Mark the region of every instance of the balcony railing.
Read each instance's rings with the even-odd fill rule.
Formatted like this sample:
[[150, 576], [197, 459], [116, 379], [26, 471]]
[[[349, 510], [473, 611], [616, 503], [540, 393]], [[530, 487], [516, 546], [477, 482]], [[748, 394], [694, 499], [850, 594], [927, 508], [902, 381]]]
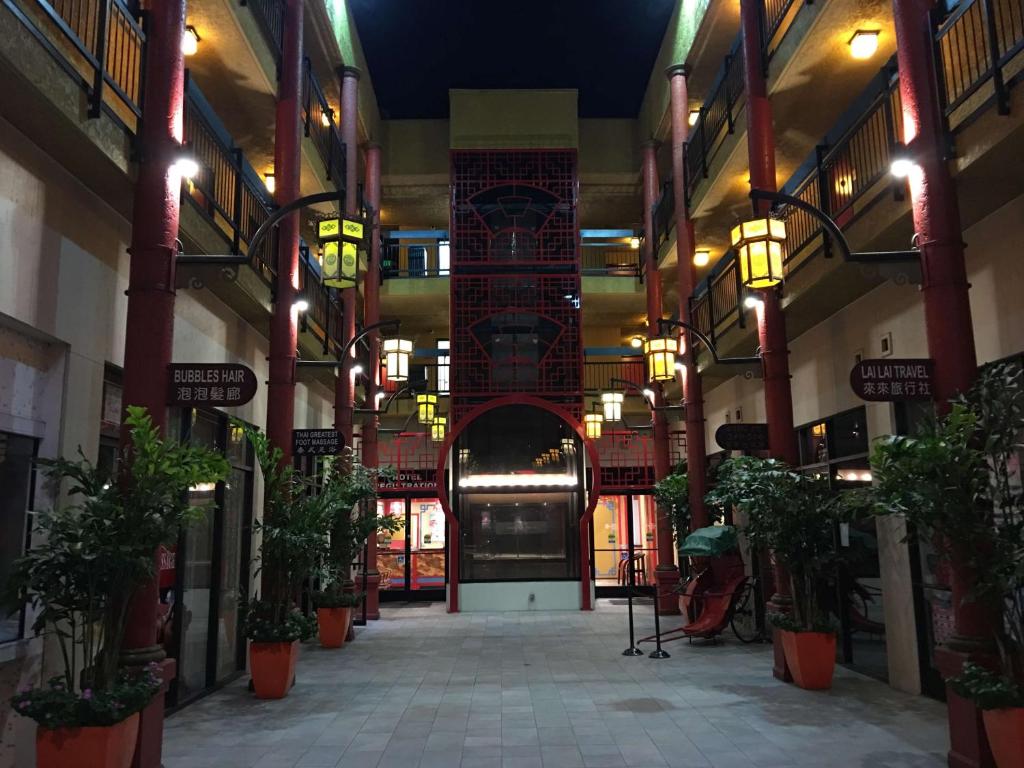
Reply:
[[333, 111], [330, 107], [313, 70], [309, 58], [304, 61], [303, 90], [303, 115], [305, 135], [311, 138], [324, 165], [327, 180], [332, 181], [339, 191], [344, 191], [346, 176], [346, 152], [337, 127]]
[[590, 395], [621, 388], [611, 383], [612, 378], [628, 381], [639, 386], [644, 386], [646, 382], [643, 359], [642, 357], [608, 361], [596, 361], [586, 360], [584, 366], [584, 391]]
[[664, 183], [658, 199], [655, 204], [653, 214], [653, 231], [652, 235], [655, 249], [655, 254], [659, 253], [661, 247], [668, 239], [675, 213], [675, 202], [674, 185], [671, 180]]
[[419, 238], [403, 240], [397, 239], [397, 233], [388, 233], [395, 236], [384, 240], [381, 255], [381, 271], [383, 279], [396, 278], [414, 278], [445, 277], [450, 274], [450, 266], [448, 244], [446, 240]]
[[283, 0], [241, 0], [241, 5], [249, 7], [261, 31], [277, 62], [279, 63], [283, 44], [284, 6]]
[[143, 57], [145, 35], [139, 20], [139, 11], [136, 2], [127, 3], [122, 0], [2, 0], [4, 6], [11, 11], [88, 96], [89, 118], [96, 118], [105, 113], [132, 134], [136, 131], [141, 112]]
[[249, 252], [248, 242], [261, 224], [270, 216], [271, 198], [256, 175], [214, 115], [194, 82], [187, 80], [184, 116], [184, 140], [196, 157], [200, 170], [191, 182], [186, 182], [188, 199], [208, 220], [224, 238], [233, 254], [247, 254], [250, 258], [250, 265], [268, 286], [273, 284], [276, 262], [276, 238], [267, 238], [254, 254]]
[[694, 326], [711, 340], [713, 344], [717, 342], [718, 337], [736, 325], [744, 326], [744, 317], [741, 306], [743, 292], [738, 264], [731, 255], [727, 255], [716, 267], [703, 284], [704, 290], [690, 299], [691, 320]]
[[581, 273], [586, 276], [603, 276], [638, 277], [640, 273], [641, 251], [627, 246], [611, 245], [588, 245], [584, 244], [581, 248]]

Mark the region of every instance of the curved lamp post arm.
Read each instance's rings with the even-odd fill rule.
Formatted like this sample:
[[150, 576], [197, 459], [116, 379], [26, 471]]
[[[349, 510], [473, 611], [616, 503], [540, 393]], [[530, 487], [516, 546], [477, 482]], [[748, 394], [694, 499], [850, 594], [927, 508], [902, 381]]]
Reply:
[[706, 335], [690, 324], [682, 321], [660, 318], [658, 320], [659, 333], [665, 334], [664, 328], [678, 327], [686, 330], [698, 338], [707, 348], [716, 364], [749, 365], [762, 363], [761, 355], [732, 357], [719, 357], [716, 347]]
[[371, 333], [375, 331], [387, 328], [391, 328], [397, 331], [400, 326], [400, 320], [386, 320], [364, 327], [362, 331], [347, 342], [337, 360], [315, 361], [317, 360], [300, 360], [296, 361], [296, 366], [303, 367], [335, 368], [342, 365], [345, 358], [349, 353], [354, 345], [362, 340]]

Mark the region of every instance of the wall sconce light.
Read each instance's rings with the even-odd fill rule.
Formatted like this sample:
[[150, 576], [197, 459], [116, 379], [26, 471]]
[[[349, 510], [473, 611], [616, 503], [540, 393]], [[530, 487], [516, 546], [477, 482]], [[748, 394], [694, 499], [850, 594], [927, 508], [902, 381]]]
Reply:
[[630, 346], [635, 349], [643, 348], [644, 340], [641, 336], [635, 336], [630, 339]]
[[762, 218], [741, 223], [732, 229], [731, 242], [737, 253], [740, 264], [742, 282], [746, 287], [758, 289], [771, 288], [783, 282], [783, 254], [782, 247], [786, 237], [785, 223], [779, 219]]
[[876, 52], [878, 48], [879, 38], [880, 31], [876, 30], [857, 30], [853, 35], [848, 42], [852, 58], [859, 60], [865, 60], [871, 58]]
[[194, 156], [186, 151], [182, 151], [172, 163], [171, 170], [177, 173], [181, 178], [188, 179], [193, 179], [199, 172], [199, 165]]
[[691, 127], [695, 126], [699, 120], [700, 116], [700, 109], [693, 109], [689, 111], [688, 118], [688, 125]]
[[897, 144], [893, 153], [890, 165], [890, 173], [897, 178], [904, 178], [908, 177], [917, 165], [905, 146], [901, 144]]
[[630, 238], [630, 248], [633, 250], [638, 250], [640, 247], [640, 238], [635, 235]]
[[326, 111], [321, 112], [321, 123], [323, 127], [330, 127], [331, 123], [331, 112], [328, 110], [324, 110]]
[[416, 394], [417, 415], [417, 419], [420, 424], [426, 425], [432, 423], [436, 414], [437, 396], [432, 394]]
[[273, 195], [276, 190], [276, 183], [274, 171], [267, 171], [264, 175], [264, 184], [266, 189], [269, 194]]
[[408, 380], [409, 374], [409, 360], [413, 350], [413, 341], [399, 338], [388, 338], [383, 341], [383, 354], [387, 380], [393, 382], [403, 382]]
[[201, 39], [198, 35], [195, 27], [191, 25], [187, 25], [184, 29], [181, 40], [181, 50], [184, 56], [191, 56], [196, 54], [198, 49], [198, 45]]
[[621, 421], [622, 417], [622, 407], [624, 400], [624, 394], [619, 392], [606, 392], [601, 395], [601, 401], [603, 409], [603, 413], [605, 421], [614, 422]]
[[710, 261], [710, 249], [701, 248], [694, 251], [693, 262], [696, 267], [705, 267]]
[[292, 306], [293, 309], [300, 313], [308, 311], [309, 307], [309, 303], [306, 299], [302, 298], [297, 298], [294, 302]]

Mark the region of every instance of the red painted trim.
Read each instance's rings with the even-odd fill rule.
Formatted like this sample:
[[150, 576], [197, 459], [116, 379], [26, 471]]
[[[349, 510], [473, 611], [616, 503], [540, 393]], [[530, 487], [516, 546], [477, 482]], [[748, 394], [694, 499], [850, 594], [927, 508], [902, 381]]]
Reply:
[[459, 582], [459, 523], [451, 511], [446, 484], [443, 480], [451, 449], [456, 439], [469, 424], [483, 414], [500, 407], [511, 405], [530, 405], [554, 414], [570, 426], [582, 439], [590, 463], [594, 483], [589, 495], [587, 506], [580, 520], [581, 610], [592, 610], [591, 592], [589, 527], [601, 492], [599, 456], [595, 444], [586, 438], [584, 427], [568, 410], [549, 401], [528, 395], [510, 394], [490, 401], [474, 408], [452, 426], [439, 451], [437, 470], [437, 497], [449, 524], [448, 548], [449, 576], [448, 612], [459, 612], [458, 590]]

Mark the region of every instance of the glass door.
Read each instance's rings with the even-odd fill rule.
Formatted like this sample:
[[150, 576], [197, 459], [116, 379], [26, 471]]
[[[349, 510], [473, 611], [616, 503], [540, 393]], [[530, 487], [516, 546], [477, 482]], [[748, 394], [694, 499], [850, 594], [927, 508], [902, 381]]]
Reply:
[[377, 569], [381, 576], [380, 588], [382, 600], [440, 600], [444, 598], [447, 563], [446, 539], [447, 527], [443, 510], [436, 498], [383, 498], [378, 500], [378, 515], [391, 515], [399, 520], [399, 527], [393, 532], [378, 537]]
[[591, 529], [593, 574], [598, 597], [624, 596], [632, 575], [632, 583], [639, 587], [655, 585], [655, 570], [657, 563], [656, 526], [656, 510], [653, 497], [647, 494], [625, 494], [617, 495], [601, 495], [595, 510]]

